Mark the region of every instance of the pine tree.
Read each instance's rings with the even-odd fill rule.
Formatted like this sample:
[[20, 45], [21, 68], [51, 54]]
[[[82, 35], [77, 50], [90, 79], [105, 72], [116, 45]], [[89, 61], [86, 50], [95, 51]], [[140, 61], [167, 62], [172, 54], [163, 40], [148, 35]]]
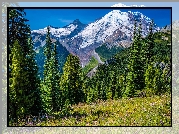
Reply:
[[149, 30], [150, 30], [149, 34], [147, 38], [148, 48], [147, 48], [149, 52], [147, 54], [147, 61], [150, 62], [152, 61], [152, 56], [153, 58], [154, 54], [153, 50], [155, 46], [154, 38], [153, 29], [154, 25], [154, 21], [152, 20], [150, 24]]
[[46, 46], [44, 50], [44, 54], [46, 57], [46, 61], [48, 61], [50, 59], [52, 50], [52, 44], [53, 44], [51, 39], [50, 32], [50, 28], [48, 25], [47, 29], [46, 42]]
[[30, 51], [29, 50], [27, 41], [30, 36], [30, 32], [31, 33], [29, 25], [28, 25], [25, 23], [29, 20], [25, 19], [26, 12], [25, 14], [24, 9], [9, 9], [9, 14], [8, 19], [9, 19], [8, 40], [8, 44], [9, 58], [8, 56], [9, 64], [9, 78], [11, 78], [11, 69], [12, 59], [11, 50], [16, 39], [17, 41], [18, 39], [19, 44], [22, 48], [23, 50], [23, 54], [25, 58], [26, 52]]
[[[146, 39], [143, 46], [143, 55], [145, 62], [145, 75], [144, 73], [145, 79], [145, 89], [148, 95], [159, 94], [166, 91], [166, 85], [167, 81], [165, 80], [166, 78], [166, 72], [162, 72], [160, 68], [157, 66], [154, 67], [154, 65], [161, 61], [165, 55], [166, 54], [161, 55], [161, 51], [160, 50], [162, 49], [162, 52], [166, 50], [166, 48], [162, 48], [160, 44], [155, 43], [154, 41], [154, 37], [157, 38], [161, 38], [161, 33], [154, 34], [153, 31], [154, 22], [152, 21], [150, 25], [150, 30], [149, 34]], [[164, 41], [163, 44], [165, 44]]]
[[54, 111], [58, 111], [62, 106], [62, 99], [61, 101], [62, 97], [62, 92], [60, 91], [59, 84], [60, 76], [59, 67], [57, 53], [57, 47], [55, 42], [54, 47], [51, 55], [50, 64], [50, 70], [52, 74], [52, 80], [51, 78], [52, 88], [52, 92], [51, 90], [52, 94], [51, 92], [52, 96], [52, 103], [53, 109]]
[[[146, 80], [145, 78], [146, 82], [146, 90], [151, 92], [151, 95], [159, 95], [166, 92], [169, 88], [168, 85], [172, 83], [168, 83], [168, 81], [166, 77], [167, 71], [168, 70], [163, 69], [165, 70], [161, 70], [159, 66], [154, 67], [152, 64], [150, 66], [149, 64], [149, 68], [146, 71], [146, 78], [145, 76]], [[154, 64], [153, 61], [152, 63]]]
[[119, 85], [117, 91], [117, 96], [118, 98], [123, 96], [123, 95], [125, 91], [125, 86], [126, 88], [125, 83], [125, 78], [124, 74], [120, 76], [118, 80], [119, 80]]
[[26, 56], [25, 67], [27, 72], [26, 79], [28, 83], [26, 87], [26, 89], [29, 91], [25, 94], [28, 96], [28, 94], [34, 93], [33, 94], [34, 103], [30, 109], [30, 113], [37, 116], [40, 112], [42, 109], [41, 90], [40, 92], [40, 79], [38, 75], [38, 69], [37, 64], [35, 60], [35, 56], [36, 54], [34, 50], [33, 51], [33, 47], [32, 38], [29, 38], [28, 40], [29, 50], [27, 54], [26, 52]]
[[29, 37], [31, 32], [30, 29], [29, 25], [25, 23], [29, 20], [25, 19], [26, 12], [25, 14], [24, 9], [18, 8], [20, 9], [10, 9], [9, 12], [9, 29], [8, 33], [10, 34], [8, 34], [9, 40], [9, 54], [12, 52], [10, 51], [12, 47], [12, 46], [16, 39], [19, 41], [19, 45], [23, 47], [22, 48], [25, 53], [28, 52], [29, 48], [28, 47], [27, 40]]
[[25, 115], [30, 114], [30, 108], [33, 106], [34, 102], [34, 92], [30, 92], [28, 88], [27, 88], [29, 83], [29, 79], [25, 79], [28, 78], [28, 72], [26, 69], [27, 66], [25, 65], [26, 61], [24, 60], [26, 60], [23, 56], [23, 51], [21, 47], [18, 42], [19, 41], [15, 41], [13, 45], [12, 52], [12, 67], [11, 65], [12, 71], [12, 76], [10, 79], [9, 98], [9, 114], [11, 117], [9, 118], [15, 118], [17, 123], [17, 119], [19, 118], [21, 119], [25, 117]]
[[130, 57], [128, 67], [128, 71], [129, 71], [127, 75], [127, 80], [126, 91], [124, 92], [124, 96], [127, 97], [133, 97], [135, 94], [136, 90], [140, 90], [142, 89], [144, 85], [143, 76], [143, 67], [142, 69], [143, 63], [142, 63], [140, 58], [141, 44], [141, 23], [139, 29], [138, 28], [138, 32], [136, 32], [136, 23], [135, 21], [134, 30], [134, 40], [131, 47], [130, 52]]
[[50, 27], [47, 27], [46, 43], [45, 46], [44, 51], [45, 59], [44, 70], [44, 74], [43, 74], [44, 76], [44, 80], [48, 78], [48, 76], [47, 75], [50, 67], [49, 64], [51, 56], [52, 50], [52, 46], [53, 44], [51, 40], [50, 33]]
[[50, 35], [50, 27], [47, 27], [46, 43], [45, 46], [44, 50], [45, 60], [44, 68], [43, 81], [41, 83], [41, 89], [42, 95], [41, 96], [43, 100], [43, 110], [48, 113], [51, 113], [53, 109], [53, 104], [52, 95], [53, 85], [52, 81], [53, 77], [53, 73], [52, 71], [53, 65], [51, 56], [52, 52], [52, 46], [53, 46]]
[[149, 33], [147, 37], [145, 37], [147, 38], [143, 40], [142, 44], [141, 57], [142, 61], [144, 64], [145, 69], [147, 68], [148, 64], [151, 64], [149, 63], [153, 61], [151, 60], [155, 60], [151, 58], [154, 56], [154, 50], [155, 44], [154, 39], [153, 28], [154, 24], [153, 19], [150, 24], [149, 31]]
[[[31, 32], [29, 27], [30, 26], [25, 23], [28, 21], [25, 17], [26, 14], [23, 9], [9, 9], [8, 20], [9, 18], [8, 24], [9, 28], [8, 29], [8, 48], [9, 56], [8, 54], [9, 66], [8, 72], [9, 78], [9, 85], [14, 85], [11, 83], [13, 78], [14, 80], [16, 76], [13, 74], [17, 74], [14, 72], [12, 73], [13, 68], [11, 67], [14, 67], [15, 63], [14, 62], [12, 66], [12, 59], [15, 55], [15, 52], [11, 52], [18, 48], [13, 48], [14, 46], [13, 47], [14, 43], [16, 46], [18, 42], [19, 46], [20, 44], [19, 50], [22, 56], [22, 57], [26, 57], [26, 54], [29, 50], [28, 42], [27, 41], [30, 36], [30, 32]], [[17, 109], [17, 108], [15, 105], [11, 105], [10, 108], [12, 108], [15, 113]], [[16, 114], [12, 113], [10, 113], [13, 117], [11, 118], [17, 118]], [[17, 61], [20, 62], [26, 62], [22, 60], [21, 61]], [[9, 90], [14, 90], [10, 88], [12, 87], [8, 87], [11, 89]], [[17, 65], [22, 68], [24, 67]], [[9, 95], [9, 99], [11, 99], [12, 95], [11, 98]], [[24, 63], [23, 64], [23, 66], [25, 66]]]
[[61, 90], [63, 90], [64, 101], [67, 100], [68, 100], [70, 105], [75, 104], [82, 101], [84, 95], [82, 91], [82, 84], [80, 79], [81, 74], [81, 70], [80, 61], [78, 57], [71, 54], [69, 54], [67, 58], [67, 60], [64, 66], [63, 70], [63, 74], [61, 78], [60, 84]]
[[[10, 9], [9, 14], [9, 36], [8, 34], [9, 40], [8, 44], [9, 46], [9, 71], [9, 100], [11, 104], [10, 105], [9, 109], [11, 118], [21, 119], [28, 115], [28, 114], [37, 115], [38, 113], [41, 109], [41, 101], [40, 97], [39, 80], [37, 72], [38, 70], [35, 60], [35, 53], [33, 49], [33, 45], [30, 33], [31, 33], [30, 28], [26, 23], [28, 20], [23, 17], [26, 15], [23, 9]], [[15, 96], [12, 96], [11, 93], [15, 94]]]
[[[145, 79], [145, 92], [147, 93], [147, 97], [149, 95], [150, 96], [154, 94], [155, 94], [154, 88], [156, 88], [156, 84], [157, 80], [156, 82], [156, 77], [159, 77], [154, 75], [156, 75], [155, 71], [156, 71], [154, 67], [154, 62], [153, 62], [149, 64], [147, 64], [147, 67], [144, 75]], [[155, 80], [154, 82], [154, 78], [155, 76]]]
[[101, 64], [99, 64], [98, 67], [98, 69], [96, 73], [96, 78], [95, 85], [96, 83], [95, 87], [96, 86], [95, 90], [98, 92], [97, 97], [98, 95], [98, 99], [105, 100], [107, 99], [107, 93], [108, 91], [109, 93], [108, 97], [109, 96], [111, 97], [109, 89], [109, 87], [107, 87], [106, 79], [109, 79], [108, 75], [107, 68], [105, 65]]

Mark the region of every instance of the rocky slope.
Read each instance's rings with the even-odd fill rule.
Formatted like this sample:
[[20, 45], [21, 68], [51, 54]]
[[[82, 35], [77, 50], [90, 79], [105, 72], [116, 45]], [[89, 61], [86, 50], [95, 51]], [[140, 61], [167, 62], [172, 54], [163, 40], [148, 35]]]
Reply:
[[[91, 23], [87, 25], [81, 23], [78, 19], [74, 20], [74, 22], [64, 27], [60, 28], [55, 28], [51, 26], [51, 32], [52, 38], [59, 41], [69, 52], [79, 56], [82, 65], [85, 66], [89, 61], [92, 56], [94, 56], [94, 50], [104, 43], [108, 45], [109, 48], [113, 46], [119, 47], [117, 46], [124, 47], [124, 48], [129, 47], [133, 37], [133, 33], [134, 23], [136, 19], [139, 23], [139, 21], [142, 20], [142, 33], [144, 37], [148, 34], [150, 22], [151, 22], [151, 19], [139, 12], [132, 12], [130, 11], [126, 12], [122, 12], [119, 10], [113, 10], [101, 18], [92, 23]], [[45, 29], [33, 30], [32, 32], [32, 36], [35, 43], [34, 48], [36, 49], [40, 46], [44, 46], [45, 44], [45, 37], [47, 29], [48, 28], [43, 28]], [[155, 26], [154, 32], [155, 31], [159, 30], [159, 27]]]

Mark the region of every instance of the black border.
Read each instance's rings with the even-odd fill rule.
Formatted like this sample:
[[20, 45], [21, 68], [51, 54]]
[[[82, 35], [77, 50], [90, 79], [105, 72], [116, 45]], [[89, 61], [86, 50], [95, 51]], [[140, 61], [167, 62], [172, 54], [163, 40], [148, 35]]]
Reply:
[[[118, 9], [118, 10], [121, 9], [171, 9], [172, 11], [172, 7], [7, 7], [7, 9]], [[8, 11], [10, 10], [6, 10]]]
[[171, 79], [171, 126], [9, 126], [9, 104], [8, 106], [9, 98], [9, 52], [8, 54], [9, 46], [9, 40], [8, 42], [9, 36], [8, 32], [9, 30], [9, 25], [8, 27], [9, 21], [9, 10], [12, 9], [68, 9], [66, 10], [71, 9], [112, 9], [116, 10], [125, 9], [167, 9], [171, 10], [171, 25], [170, 23], [171, 29], [171, 76], [172, 74], [172, 7], [7, 7], [7, 127], [172, 127], [173, 122], [172, 121], [172, 90], [172, 76]]

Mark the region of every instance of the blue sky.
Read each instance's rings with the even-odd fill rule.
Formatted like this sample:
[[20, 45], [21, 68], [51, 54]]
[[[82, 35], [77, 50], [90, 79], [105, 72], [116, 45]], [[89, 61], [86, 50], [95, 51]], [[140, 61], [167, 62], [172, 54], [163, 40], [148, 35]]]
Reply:
[[[28, 24], [30, 24], [31, 30], [40, 29], [41, 29], [49, 25], [51, 25], [55, 27], [62, 27], [71, 23], [76, 19], [79, 19], [82, 23], [87, 24], [93, 22], [97, 19], [102, 17], [106, 14], [113, 10], [114, 9], [25, 9], [26, 14], [26, 18], [29, 20]], [[154, 21], [157, 25], [161, 27], [171, 23], [170, 21], [171, 15], [171, 10], [163, 9], [119, 9], [122, 11], [126, 11], [124, 12], [131, 11], [138, 11], [142, 13], [148, 17], [152, 19], [154, 19]]]
[[130, 6], [128, 5], [145, 5], [147, 7], [172, 7], [172, 21], [179, 20], [179, 14], [178, 16], [179, 10], [179, 2], [18, 2], [19, 6], [24, 7], [77, 7], [75, 6], [80, 7], [109, 7], [115, 4], [120, 3]]

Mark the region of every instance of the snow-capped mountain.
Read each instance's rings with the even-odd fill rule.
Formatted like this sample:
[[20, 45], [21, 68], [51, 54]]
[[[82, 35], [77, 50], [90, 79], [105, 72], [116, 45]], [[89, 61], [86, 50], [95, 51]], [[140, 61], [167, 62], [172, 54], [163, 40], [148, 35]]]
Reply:
[[[82, 31], [72, 38], [73, 41], [76, 38], [82, 38], [83, 40], [79, 48], [84, 48], [88, 46], [97, 42], [101, 44], [102, 43], [107, 42], [112, 38], [116, 36], [116, 34], [117, 34], [117, 38], [123, 40], [127, 40], [131, 41], [132, 39], [133, 30], [135, 18], [137, 21], [141, 21], [139, 20], [142, 19], [143, 27], [143, 34], [144, 36], [147, 35], [149, 28], [149, 24], [151, 21], [151, 19], [145, 16], [139, 12], [122, 12], [119, 10], [113, 10], [100, 19], [95, 22], [90, 24]], [[121, 33], [120, 35], [118, 34], [117, 33]]]
[[[62, 36], [69, 35], [77, 26], [78, 25], [71, 24], [66, 27], [62, 28], [55, 29], [57, 28], [51, 27], [50, 30], [51, 30], [51, 34], [56, 37], [61, 37]], [[45, 29], [33, 30], [32, 33], [45, 34], [46, 34], [47, 30], [47, 27], [43, 28]]]
[[[59, 41], [69, 52], [79, 56], [80, 59], [82, 64], [85, 65], [89, 62], [89, 60], [94, 53], [94, 50], [104, 43], [108, 45], [110, 49], [110, 46], [123, 47], [129, 47], [133, 37], [134, 22], [137, 20], [137, 22], [142, 22], [142, 32], [143, 36], [147, 35], [149, 31], [149, 27], [151, 20], [151, 19], [139, 12], [132, 12], [130, 11], [126, 12], [122, 12], [119, 10], [113, 10], [104, 16], [100, 19], [99, 19], [94, 22], [87, 25], [83, 24], [77, 19], [72, 23], [66, 26], [61, 28], [57, 28], [51, 27], [51, 32], [52, 38]], [[32, 32], [32, 36], [35, 43], [35, 48], [38, 48], [38, 46], [43, 46], [45, 43], [45, 36], [47, 29], [48, 28], [43, 28], [45, 29], [33, 30]], [[155, 31], [161, 29], [155, 25]]]
[[[61, 27], [57, 28], [52, 26], [50, 26], [51, 37], [56, 40], [69, 38], [75, 35], [83, 29], [86, 25], [81, 23], [81, 22], [77, 19], [72, 22], [74, 23], [71, 23], [68, 25], [64, 27], [60, 28]], [[33, 47], [38, 48], [40, 46], [44, 46], [46, 42], [45, 41], [47, 31], [47, 27], [43, 28], [45, 29], [33, 30], [31, 31], [32, 37], [35, 43], [35, 46]]]

